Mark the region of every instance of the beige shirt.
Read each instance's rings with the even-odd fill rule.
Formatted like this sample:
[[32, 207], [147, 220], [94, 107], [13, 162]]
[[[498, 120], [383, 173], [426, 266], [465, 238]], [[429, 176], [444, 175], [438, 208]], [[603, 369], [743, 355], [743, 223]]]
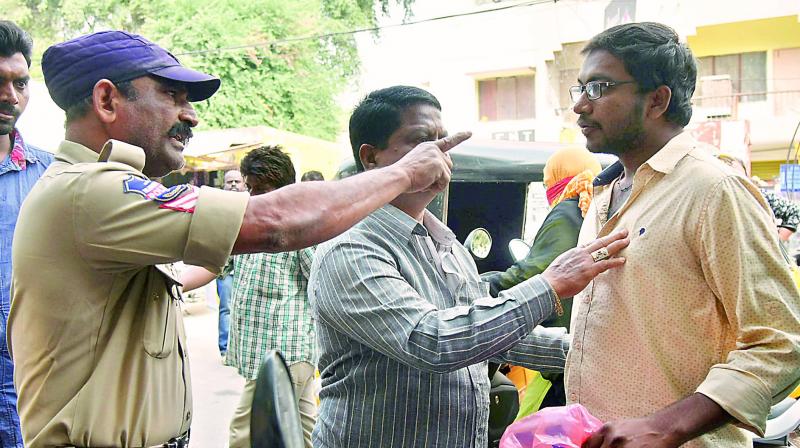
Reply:
[[192, 399], [187, 350], [180, 306], [180, 286], [166, 264], [180, 260], [216, 271], [224, 265], [239, 231], [249, 195], [187, 186], [167, 190], [149, 181], [141, 172], [145, 159], [142, 149], [118, 142], [107, 144], [98, 161], [98, 154], [83, 146], [66, 141], [61, 144], [56, 160], [33, 188], [21, 210], [13, 244], [12, 304], [8, 325], [8, 343], [14, 359], [19, 414], [26, 446], [135, 447], [159, 445], [188, 430], [192, 415]]
[[[566, 384], [568, 401], [581, 403], [603, 421], [645, 416], [697, 391], [711, 398], [744, 426], [759, 432], [764, 431], [767, 412], [774, 401], [786, 397], [800, 377], [800, 295], [791, 277], [789, 265], [779, 250], [776, 230], [765, 199], [749, 181], [732, 173], [685, 132], [675, 138], [636, 171], [631, 196], [616, 215], [606, 220], [613, 182], [595, 188], [595, 197], [582, 227], [580, 244], [625, 227], [631, 234], [631, 245], [620, 254], [628, 259], [624, 267], [601, 274], [575, 299], [572, 320], [573, 342], [567, 361]], [[684, 446], [701, 447], [746, 447], [745, 432], [732, 425], [727, 425]], [[617, 174], [605, 172], [607, 178]]]

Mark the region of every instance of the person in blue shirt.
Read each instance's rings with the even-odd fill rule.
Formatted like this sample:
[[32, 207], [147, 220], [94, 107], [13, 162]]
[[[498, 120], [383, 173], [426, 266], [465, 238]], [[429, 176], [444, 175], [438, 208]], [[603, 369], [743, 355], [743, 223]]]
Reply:
[[51, 154], [26, 144], [15, 126], [29, 99], [29, 68], [31, 63], [32, 39], [26, 32], [10, 21], [0, 21], [0, 446], [7, 448], [23, 446], [19, 420], [16, 408], [16, 394], [13, 381], [13, 365], [6, 342], [6, 327], [10, 304], [11, 260], [11, 245], [19, 211], [25, 197], [54, 158]]

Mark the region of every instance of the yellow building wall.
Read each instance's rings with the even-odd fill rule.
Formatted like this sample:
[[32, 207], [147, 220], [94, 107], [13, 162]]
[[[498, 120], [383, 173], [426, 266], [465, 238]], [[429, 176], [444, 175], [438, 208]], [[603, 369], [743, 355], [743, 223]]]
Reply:
[[786, 163], [785, 160], [779, 160], [775, 161], [769, 161], [751, 162], [751, 175], [756, 176], [765, 181], [771, 180], [778, 176], [780, 171], [780, 165]]
[[742, 53], [787, 48], [800, 47], [800, 22], [797, 15], [696, 27], [696, 35], [687, 36], [687, 43], [696, 57]]
[[[697, 27], [695, 35], [687, 36], [687, 43], [695, 57], [713, 56], [761, 51], [767, 51], [767, 75], [771, 77], [772, 67], [772, 50], [800, 47], [800, 18], [796, 15], [786, 16]], [[764, 154], [754, 154], [754, 158], [761, 159], [752, 163], [752, 174], [764, 179], [772, 179], [778, 175], [780, 163], [785, 163], [785, 150], [781, 150], [778, 158], [763, 159]]]

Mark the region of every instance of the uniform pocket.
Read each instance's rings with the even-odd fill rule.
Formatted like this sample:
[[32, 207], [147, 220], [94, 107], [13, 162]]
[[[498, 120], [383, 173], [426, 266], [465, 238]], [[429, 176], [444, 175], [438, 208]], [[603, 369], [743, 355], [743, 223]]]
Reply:
[[143, 345], [146, 352], [151, 356], [159, 359], [169, 357], [175, 345], [176, 333], [176, 319], [177, 307], [173, 291], [177, 291], [178, 281], [174, 279], [169, 271], [157, 265], [155, 269], [151, 269], [148, 274], [147, 289], [147, 296], [142, 319], [144, 319]]

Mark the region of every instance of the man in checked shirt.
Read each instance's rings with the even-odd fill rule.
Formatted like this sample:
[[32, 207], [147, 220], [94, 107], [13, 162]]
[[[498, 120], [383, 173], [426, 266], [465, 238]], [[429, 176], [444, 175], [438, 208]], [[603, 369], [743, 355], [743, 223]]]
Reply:
[[[487, 439], [489, 384], [486, 361], [509, 362], [543, 371], [562, 371], [569, 343], [561, 336], [546, 335], [533, 329], [540, 322], [561, 308], [559, 298], [575, 295], [598, 273], [623, 265], [623, 258], [611, 258], [629, 243], [623, 231], [564, 253], [545, 271], [492, 299], [469, 254], [446, 226], [425, 209], [438, 192], [431, 190], [402, 196], [373, 213], [343, 235], [318, 247], [307, 292], [316, 321], [322, 383], [320, 412], [314, 434], [314, 447], [486, 447]], [[439, 102], [428, 92], [414, 87], [396, 86], [370, 93], [356, 108], [350, 120], [350, 138], [356, 164], [362, 171], [392, 165], [417, 144], [446, 135], [441, 118]]]
[[[314, 386], [316, 356], [314, 330], [314, 322], [311, 316], [306, 290], [313, 256], [312, 247], [294, 251], [242, 254], [231, 257], [233, 284], [231, 296], [231, 322], [225, 364], [235, 368], [246, 381], [241, 398], [230, 425], [229, 448], [247, 448], [251, 446], [250, 427], [251, 413], [258, 372], [270, 350], [276, 349], [282, 353], [289, 367], [299, 408], [306, 448], [311, 448], [311, 434], [317, 415], [316, 391]], [[290, 157], [277, 146], [261, 146], [251, 151], [242, 159], [240, 169], [245, 184], [252, 197], [261, 195], [295, 183], [296, 173]], [[182, 277], [185, 291], [210, 282], [215, 275], [199, 266], [188, 266]]]

